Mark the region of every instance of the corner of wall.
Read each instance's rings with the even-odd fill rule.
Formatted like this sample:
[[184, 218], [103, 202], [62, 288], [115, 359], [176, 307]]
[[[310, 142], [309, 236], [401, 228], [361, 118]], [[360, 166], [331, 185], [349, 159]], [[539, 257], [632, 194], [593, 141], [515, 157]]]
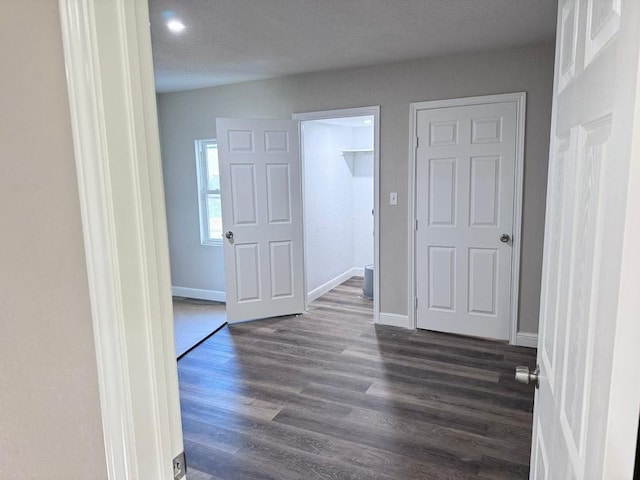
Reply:
[[537, 348], [538, 342], [538, 333], [522, 332], [518, 332], [516, 336], [516, 345], [526, 347], [533, 348]]

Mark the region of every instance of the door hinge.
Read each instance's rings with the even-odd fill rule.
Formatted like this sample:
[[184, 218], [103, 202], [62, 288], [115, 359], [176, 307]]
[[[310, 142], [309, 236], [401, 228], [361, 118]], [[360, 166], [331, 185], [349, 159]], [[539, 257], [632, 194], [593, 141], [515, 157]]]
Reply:
[[415, 223], [415, 229], [417, 232], [418, 228], [418, 221], [416, 218]]
[[183, 451], [177, 456], [173, 460], [173, 466], [174, 480], [180, 480], [185, 478], [186, 473], [187, 469], [185, 452]]
[[419, 137], [416, 137], [416, 149], [420, 148], [419, 147]]
[[415, 300], [414, 303], [416, 311], [418, 308], [418, 299], [417, 297], [413, 300]]

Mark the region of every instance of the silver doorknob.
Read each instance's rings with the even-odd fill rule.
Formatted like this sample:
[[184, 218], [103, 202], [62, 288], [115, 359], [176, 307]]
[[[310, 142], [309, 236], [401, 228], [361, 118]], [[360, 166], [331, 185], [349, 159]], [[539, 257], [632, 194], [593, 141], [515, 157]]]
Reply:
[[509, 242], [511, 238], [510, 235], [506, 234], [501, 234], [500, 237], [500, 241], [504, 243], [508, 243]]
[[517, 382], [527, 384], [531, 383], [535, 384], [535, 388], [539, 388], [539, 381], [540, 369], [538, 365], [532, 373], [527, 366], [517, 366], [515, 372], [515, 379]]
[[224, 234], [224, 235], [229, 241], [233, 241], [234, 235], [232, 231], [229, 231]]

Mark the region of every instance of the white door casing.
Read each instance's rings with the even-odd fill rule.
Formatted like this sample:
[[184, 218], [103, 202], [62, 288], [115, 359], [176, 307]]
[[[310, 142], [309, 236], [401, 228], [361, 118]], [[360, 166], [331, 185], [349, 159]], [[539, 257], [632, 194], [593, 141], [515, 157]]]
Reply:
[[292, 120], [250, 119], [229, 119], [217, 118], [216, 123], [219, 156], [223, 230], [234, 233], [232, 237], [223, 239], [225, 264], [227, 319], [229, 323], [305, 312], [305, 285], [304, 287], [301, 178], [299, 144], [299, 122]]
[[148, 4], [146, 0], [115, 0], [107, 2], [95, 0], [60, 0], [59, 4], [81, 213], [96, 355], [107, 475], [110, 480], [174, 479], [172, 460], [183, 450], [177, 369], [175, 355], [168, 244], [149, 26]]
[[[171, 460], [182, 448], [182, 442], [170, 308], [170, 290], [163, 204], [149, 33], [148, 5], [146, 0], [101, 2], [94, 0], [60, 0], [60, 5], [73, 128], [90, 288], [108, 473], [110, 479], [149, 478], [173, 478]], [[640, 251], [640, 209], [625, 207], [640, 204], [640, 162], [630, 162], [630, 158], [640, 158], [640, 104], [638, 100], [638, 41], [640, 18], [640, 4], [634, 0], [597, 2], [595, 27], [589, 36], [591, 64], [609, 64], [614, 83], [602, 98], [614, 106], [606, 158], [611, 161], [603, 197], [604, 202], [602, 222], [607, 233], [601, 245], [600, 286], [608, 285], [606, 294], [599, 294], [594, 349], [598, 359], [592, 367], [596, 382], [591, 382], [590, 410], [597, 414], [598, 428], [588, 421], [587, 478], [629, 479], [633, 468], [640, 396], [640, 380], [635, 370], [640, 361], [638, 312], [640, 308]], [[148, 230], [147, 221], [136, 215], [126, 224], [140, 232], [155, 232], [144, 236], [144, 244], [131, 247], [124, 235], [112, 240], [120, 225], [112, 213], [123, 215], [133, 211], [130, 201], [109, 205], [125, 189], [138, 190], [145, 182], [145, 175], [135, 177], [109, 170], [108, 163], [119, 158], [101, 142], [138, 148], [137, 162], [152, 181], [152, 197], [134, 194], [147, 218], [152, 218], [153, 228]], [[556, 453], [556, 442], [548, 435], [556, 417], [541, 414], [542, 388], [537, 400], [532, 457], [532, 479], [570, 479], [554, 467], [563, 452]], [[114, 266], [134, 260], [137, 266], [150, 261], [142, 252], [154, 251], [162, 281], [114, 283]], [[558, 112], [575, 99], [584, 99], [584, 109], [597, 111], [591, 104], [602, 91], [600, 74], [590, 73], [582, 80], [555, 98]], [[162, 314], [136, 311], [126, 318], [117, 304], [118, 296], [146, 303], [145, 285], [161, 298]], [[561, 149], [574, 113], [563, 118], [554, 113], [552, 152]], [[126, 339], [132, 337], [137, 351], [154, 351], [146, 363], [127, 356]], [[562, 74], [571, 70], [571, 57], [578, 58], [575, 71], [580, 76], [581, 55], [568, 53]], [[111, 111], [107, 117], [104, 106], [122, 101], [132, 111]], [[135, 383], [137, 395], [146, 390], [149, 398], [131, 397], [126, 388]], [[165, 438], [162, 442], [150, 441], [144, 435], [134, 436], [134, 431]], [[564, 321], [551, 321], [544, 328], [553, 333]], [[549, 249], [545, 249], [545, 279], [547, 275]], [[160, 249], [153, 248], [154, 237], [164, 245]], [[601, 88], [590, 96], [591, 86], [600, 84]], [[553, 346], [556, 340], [544, 340], [542, 333], [539, 340]], [[146, 305], [158, 304], [156, 297]], [[551, 350], [560, 359], [560, 350]], [[580, 30], [588, 23], [580, 21]], [[548, 222], [545, 237], [550, 235]], [[103, 37], [112, 33], [115, 39]], [[156, 161], [144, 162], [154, 156]]]
[[[514, 246], [520, 246], [518, 215], [514, 215], [519, 153], [519, 109], [524, 110], [524, 94], [515, 94], [511, 99], [504, 96], [476, 97], [473, 102], [457, 99], [458, 106], [447, 106], [442, 102], [424, 104], [416, 111], [416, 133], [419, 140], [415, 164], [416, 198], [415, 266], [417, 304], [415, 325], [419, 328], [506, 340], [512, 337], [511, 319], [517, 310], [511, 308], [518, 285], [513, 285]], [[502, 235], [509, 235], [506, 242], [500, 240]]]
[[[638, 224], [627, 223], [637, 206], [628, 202], [630, 180], [637, 180], [637, 158], [633, 159], [632, 151], [638, 152], [638, 59], [640, 51], [640, 3], [635, 0], [560, 0], [559, 7], [541, 302], [538, 359], [540, 370], [540, 386], [535, 399], [531, 465], [531, 479], [631, 479], [633, 474], [640, 382], [637, 373], [624, 376], [627, 365], [638, 366], [637, 346], [629, 345], [628, 332], [637, 331], [637, 307], [632, 314], [628, 289], [638, 291], [638, 244], [629, 245], [627, 241], [632, 232], [638, 233]], [[624, 278], [636, 280], [635, 286], [623, 283]]]
[[[374, 216], [374, 258], [373, 291], [374, 296], [373, 303], [373, 319], [374, 323], [379, 323], [380, 315], [380, 296], [379, 289], [380, 283], [379, 278], [380, 250], [379, 246], [380, 240], [379, 229], [380, 214], [380, 106], [367, 106], [344, 109], [297, 113], [292, 115], [292, 118], [301, 122], [313, 120], [371, 115], [375, 118], [373, 123], [374, 131], [374, 152], [373, 156], [374, 164]], [[302, 178], [304, 178], [304, 148], [301, 148], [301, 158]], [[303, 237], [306, 238], [306, 233], [304, 229], [306, 225], [303, 219]], [[301, 127], [301, 136], [304, 140], [304, 132]], [[304, 192], [304, 182], [302, 182], [302, 188]], [[305, 262], [305, 274], [307, 266]]]

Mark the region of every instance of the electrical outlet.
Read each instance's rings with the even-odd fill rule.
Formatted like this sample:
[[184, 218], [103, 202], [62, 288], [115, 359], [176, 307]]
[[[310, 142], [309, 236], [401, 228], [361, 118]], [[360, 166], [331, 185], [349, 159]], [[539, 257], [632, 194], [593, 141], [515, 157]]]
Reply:
[[397, 192], [391, 192], [390, 195], [389, 200], [389, 204], [392, 205], [397, 205], [398, 202], [397, 197]]
[[173, 464], [174, 480], [180, 480], [185, 478], [187, 468], [186, 463], [186, 459], [184, 451], [173, 459]]

